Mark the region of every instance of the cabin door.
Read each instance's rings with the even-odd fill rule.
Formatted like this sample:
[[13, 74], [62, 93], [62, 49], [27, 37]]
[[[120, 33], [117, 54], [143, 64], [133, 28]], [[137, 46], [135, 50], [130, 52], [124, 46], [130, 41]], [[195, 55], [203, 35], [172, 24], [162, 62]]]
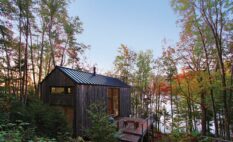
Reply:
[[63, 106], [61, 107], [60, 107], [63, 112], [64, 112], [66, 119], [66, 120], [68, 124], [69, 128], [72, 128], [73, 126], [74, 112], [72, 107], [67, 106]]
[[118, 92], [120, 92], [118, 88], [109, 88], [108, 91], [108, 114], [115, 116], [119, 116], [120, 108], [120, 96], [119, 98], [120, 93]]

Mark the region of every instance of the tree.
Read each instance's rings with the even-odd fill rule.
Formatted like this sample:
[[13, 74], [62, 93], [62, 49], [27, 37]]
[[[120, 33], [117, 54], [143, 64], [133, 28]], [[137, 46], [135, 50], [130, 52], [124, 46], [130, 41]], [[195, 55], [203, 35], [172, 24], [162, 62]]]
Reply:
[[144, 104], [143, 99], [145, 96], [146, 94], [149, 98], [150, 97], [148, 92], [151, 76], [152, 78], [152, 69], [153, 59], [153, 55], [151, 50], [144, 51], [146, 52], [141, 51], [137, 54], [136, 63], [135, 80], [135, 85], [137, 89], [138, 95], [136, 96], [138, 96], [142, 106], [142, 112], [144, 108], [143, 102]]
[[173, 56], [173, 55], [175, 51], [173, 48], [169, 47], [164, 51], [163, 50], [163, 55], [161, 59], [163, 63], [162, 64], [167, 77], [168, 82], [169, 80], [170, 88], [170, 97], [171, 113], [171, 128], [173, 132], [173, 99], [172, 84], [173, 78], [176, 73], [177, 69], [176, 68], [176, 62]]
[[11, 28], [12, 28], [12, 20], [14, 15], [13, 14], [15, 10], [13, 6], [12, 2], [8, 1], [3, 1], [2, 3], [1, 1], [0, 15], [2, 15], [2, 17], [0, 17], [0, 46], [1, 54], [2, 58], [1, 59], [2, 63], [1, 66], [4, 71], [5, 73], [6, 71], [6, 75], [4, 75], [5, 87], [6, 88], [5, 91], [10, 94], [10, 90], [13, 89], [14, 94], [15, 93], [15, 89], [13, 85], [11, 89], [11, 85], [13, 82], [13, 76], [11, 63], [12, 59], [10, 56], [10, 53], [11, 55], [13, 49], [12, 46], [14, 46], [15, 42], [13, 39], [13, 32]]
[[0, 27], [1, 49], [2, 53], [0, 55], [2, 63], [1, 65], [3, 76], [1, 79], [5, 81], [5, 88], [8, 92], [20, 96], [21, 102], [26, 103], [28, 91], [38, 93], [38, 89], [37, 85], [41, 82], [42, 78], [48, 74], [54, 66], [54, 65], [69, 66], [82, 69], [81, 64], [82, 56], [88, 46], [84, 44], [77, 42], [77, 35], [81, 34], [83, 30], [81, 21], [78, 16], [70, 17], [67, 12], [67, 6], [70, 2], [61, 1], [33, 0], [19, 0], [13, 1], [9, 0], [0, 2]]
[[117, 56], [116, 57], [114, 63], [115, 67], [115, 71], [117, 75], [119, 75], [122, 80], [127, 83], [131, 83], [132, 81], [132, 75], [135, 64], [134, 65], [136, 58], [136, 53], [128, 48], [126, 45], [122, 44], [121, 45], [118, 49], [118, 51], [119, 55]]
[[109, 117], [106, 112], [106, 108], [100, 103], [94, 103], [96, 104], [91, 104], [89, 109], [88, 112], [89, 118], [91, 121], [91, 127], [86, 131], [87, 135], [91, 138], [92, 141], [99, 142], [109, 141], [114, 142], [117, 140], [116, 137], [116, 128], [115, 124], [111, 124], [109, 120]]
[[[198, 28], [198, 33], [199, 31], [200, 36], [202, 36], [202, 42], [204, 38], [208, 35], [203, 33], [207, 30], [210, 34], [214, 42], [212, 43], [214, 43], [211, 47], [215, 52], [216, 62], [217, 60], [216, 64], [217, 68], [220, 73], [222, 90], [222, 95], [224, 107], [224, 125], [227, 139], [230, 139], [230, 124], [229, 107], [227, 93], [227, 83], [225, 66], [224, 62], [225, 62], [224, 54], [225, 55], [227, 49], [226, 45], [228, 36], [224, 36], [231, 32], [226, 30], [226, 25], [231, 22], [232, 18], [232, 13], [230, 12], [232, 7], [231, 3], [233, 2], [229, 0], [225, 1], [222, 0], [218, 1], [214, 0], [210, 0], [204, 1], [205, 0], [195, 1], [192, 0], [188, 1], [181, 1], [173, 0], [172, 3], [173, 6], [182, 16], [183, 21], [189, 21], [189, 23], [195, 23], [196, 28]], [[203, 48], [205, 51], [205, 42], [203, 42]], [[207, 28], [200, 28], [200, 24], [201, 26], [202, 27], [206, 27]], [[209, 37], [208, 40], [212, 40]]]

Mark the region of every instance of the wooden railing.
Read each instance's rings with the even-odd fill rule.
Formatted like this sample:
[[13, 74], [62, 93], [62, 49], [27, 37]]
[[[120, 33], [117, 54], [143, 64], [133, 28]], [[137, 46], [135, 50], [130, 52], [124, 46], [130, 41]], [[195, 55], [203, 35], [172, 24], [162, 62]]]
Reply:
[[153, 121], [153, 117], [154, 116], [150, 115], [143, 121], [147, 121], [146, 122], [147, 127], [146, 125], [147, 128], [145, 132], [143, 129], [143, 123], [142, 126], [142, 133], [141, 142], [144, 141], [144, 138], [147, 133], [147, 140], [149, 137], [149, 132], [151, 129], [153, 135], [153, 126], [152, 129], [148, 128], [152, 125], [153, 125], [154, 119]]

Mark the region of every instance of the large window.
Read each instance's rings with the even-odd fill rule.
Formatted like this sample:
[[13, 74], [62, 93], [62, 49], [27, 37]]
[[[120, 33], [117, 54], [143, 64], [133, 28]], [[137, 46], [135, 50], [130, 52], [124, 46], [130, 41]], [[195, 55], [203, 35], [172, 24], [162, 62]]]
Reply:
[[109, 88], [108, 91], [108, 113], [112, 115], [117, 116], [119, 115], [119, 89], [115, 88]]
[[66, 94], [72, 94], [72, 88], [70, 87], [51, 87], [51, 94], [53, 95]]

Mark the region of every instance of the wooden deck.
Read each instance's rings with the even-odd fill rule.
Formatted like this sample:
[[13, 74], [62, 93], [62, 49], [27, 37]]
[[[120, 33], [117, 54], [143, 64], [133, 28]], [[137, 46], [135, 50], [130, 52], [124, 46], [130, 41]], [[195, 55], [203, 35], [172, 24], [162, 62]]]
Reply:
[[153, 123], [153, 119], [150, 117], [146, 118], [148, 119], [135, 118], [123, 117], [124, 118], [120, 118], [117, 123], [118, 127], [118, 129], [121, 133], [119, 137], [117, 138], [121, 141], [128, 142], [137, 142], [145, 136], [145, 135], [151, 127]]

